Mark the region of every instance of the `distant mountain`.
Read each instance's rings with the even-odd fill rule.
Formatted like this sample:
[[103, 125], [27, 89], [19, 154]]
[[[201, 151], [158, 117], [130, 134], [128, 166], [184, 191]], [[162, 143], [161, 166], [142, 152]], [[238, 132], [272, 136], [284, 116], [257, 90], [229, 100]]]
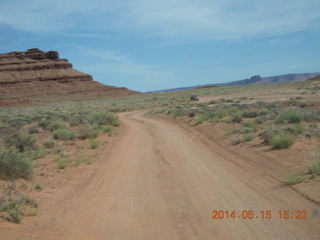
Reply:
[[146, 93], [164, 92], [168, 92], [181, 91], [194, 89], [199, 88], [201, 88], [219, 86], [230, 86], [249, 85], [253, 85], [270, 83], [291, 82], [296, 82], [305, 81], [311, 78], [315, 77], [320, 74], [320, 73], [303, 73], [301, 74], [288, 74], [275, 76], [267, 77], [262, 77], [259, 75], [252, 76], [250, 79], [239, 80], [225, 83], [210, 84], [193, 86], [177, 88], [161, 90], [157, 91], [148, 92]]
[[316, 76], [320, 74], [320, 73], [304, 73], [302, 74], [288, 74], [276, 76], [268, 77], [260, 77], [260, 75], [253, 76], [249, 79], [240, 80], [227, 83], [217, 84], [215, 85], [222, 86], [230, 86], [245, 85], [262, 84], [271, 83], [290, 82], [296, 82], [305, 81]]

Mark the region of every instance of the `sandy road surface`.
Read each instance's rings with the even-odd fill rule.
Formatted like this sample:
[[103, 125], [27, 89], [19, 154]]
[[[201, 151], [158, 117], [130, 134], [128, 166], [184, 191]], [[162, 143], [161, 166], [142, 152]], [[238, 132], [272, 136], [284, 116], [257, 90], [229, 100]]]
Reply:
[[[204, 239], [320, 239], [320, 216], [311, 217], [311, 212], [319, 207], [296, 193], [261, 171], [215, 145], [199, 139], [196, 132], [189, 131], [170, 121], [145, 117], [140, 111], [120, 115], [123, 123], [122, 131], [117, 142], [100, 163], [95, 164], [80, 177], [67, 184], [48, 200], [36, 222], [29, 222], [17, 227], [7, 227], [0, 232], [0, 239], [18, 239], [119, 240], [145, 240], [156, 239], [171, 240]], [[257, 219], [212, 219], [212, 210], [235, 210], [239, 216], [242, 210], [253, 210]], [[308, 220], [288, 219], [279, 219], [278, 210], [305, 210], [309, 211]], [[272, 219], [261, 219], [260, 211], [272, 210]]]

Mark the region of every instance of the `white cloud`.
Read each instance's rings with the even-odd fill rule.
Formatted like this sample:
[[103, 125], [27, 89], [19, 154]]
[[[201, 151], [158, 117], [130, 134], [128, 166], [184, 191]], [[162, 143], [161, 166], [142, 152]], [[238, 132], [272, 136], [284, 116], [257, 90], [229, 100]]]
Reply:
[[16, 29], [39, 33], [77, 32], [80, 34], [87, 31], [103, 33], [109, 35], [110, 30], [123, 33], [134, 34], [141, 37], [150, 36], [160, 36], [164, 38], [192, 40], [229, 39], [248, 37], [258, 35], [276, 35], [304, 30], [318, 30], [320, 26], [320, 2], [312, 0], [271, 0], [267, 1], [253, 0], [164, 0], [160, 1], [140, 0], [120, 0], [116, 1], [106, 0], [70, 0], [66, 1], [62, 0], [49, 1], [43, 0], [11, 0], [0, 2], [0, 23], [5, 23]]

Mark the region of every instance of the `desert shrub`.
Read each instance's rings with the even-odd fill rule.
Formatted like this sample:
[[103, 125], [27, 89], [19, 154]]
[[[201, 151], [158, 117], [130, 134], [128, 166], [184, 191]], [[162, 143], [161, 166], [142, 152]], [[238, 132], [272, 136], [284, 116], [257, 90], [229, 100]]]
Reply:
[[77, 136], [75, 132], [73, 130], [69, 129], [57, 129], [53, 131], [53, 136], [55, 139], [64, 140], [73, 140], [77, 138]]
[[36, 138], [35, 138], [32, 136], [33, 135], [16, 133], [5, 139], [5, 142], [7, 146], [15, 146], [18, 150], [18, 151], [22, 152], [28, 149], [33, 149], [35, 148]]
[[254, 111], [247, 111], [243, 113], [243, 117], [246, 118], [256, 118], [258, 116], [258, 112]]
[[67, 125], [64, 121], [60, 120], [56, 120], [51, 122], [50, 122], [48, 126], [47, 125], [47, 130], [51, 131], [51, 132], [58, 129], [62, 129], [67, 127]]
[[251, 122], [246, 122], [244, 123], [244, 127], [245, 127], [253, 129], [254, 132], [258, 131], [257, 130], [257, 125], [255, 123]]
[[300, 134], [307, 128], [305, 124], [299, 123], [300, 124], [296, 124], [282, 127], [282, 129], [286, 131], [287, 132], [289, 132], [296, 135], [299, 134]]
[[254, 123], [261, 124], [267, 120], [265, 116], [260, 116], [262, 117], [257, 117], [254, 121], [256, 122]]
[[43, 146], [47, 148], [53, 148], [55, 146], [55, 142], [53, 140], [49, 139], [48, 139], [43, 142]]
[[277, 120], [277, 122], [284, 123], [299, 123], [304, 120], [305, 121], [310, 122], [319, 121], [320, 119], [320, 112], [318, 112], [306, 109], [303, 109], [295, 107], [290, 107], [285, 109], [284, 109], [280, 114]]
[[67, 166], [67, 161], [64, 159], [57, 159], [56, 163], [59, 170], [60, 169], [65, 169]]
[[14, 116], [9, 116], [9, 119], [8, 117], [7, 121], [10, 125], [11, 126], [16, 128], [20, 128], [25, 125], [30, 124], [32, 122], [31, 118], [25, 115], [18, 115]]
[[184, 116], [185, 114], [185, 113], [184, 109], [180, 108], [176, 108], [172, 110], [172, 114], [173, 118], [176, 118], [180, 116]]
[[320, 119], [320, 112], [313, 111], [305, 109], [303, 111], [303, 119], [307, 122], [312, 122], [319, 121]]
[[33, 125], [29, 127], [28, 132], [30, 134], [32, 134], [39, 133], [39, 129], [40, 130], [38, 126], [37, 125]]
[[91, 149], [97, 149], [99, 146], [99, 142], [92, 139], [89, 139]]
[[298, 175], [299, 174], [291, 173], [290, 172], [286, 174], [285, 177], [288, 183], [292, 185], [302, 182], [304, 180], [302, 176]]
[[23, 155], [22, 154], [12, 150], [8, 150], [0, 149], [0, 176], [1, 178], [10, 179], [16, 179], [20, 177], [23, 178], [27, 179], [31, 177], [32, 171], [34, 167], [32, 163]]
[[282, 133], [282, 130], [281, 129], [276, 127], [273, 125], [270, 125], [266, 126], [265, 130], [259, 133], [258, 136], [262, 138], [265, 143], [269, 144], [269, 143], [273, 136], [276, 136], [274, 135]]
[[114, 115], [110, 113], [106, 112], [94, 112], [90, 114], [89, 118], [89, 122], [93, 125], [106, 125], [110, 124], [113, 125], [114, 122], [115, 124], [117, 119], [118, 120], [117, 116]]
[[40, 184], [36, 184], [35, 187], [36, 190], [41, 191], [43, 190], [43, 188]]
[[280, 114], [277, 121], [281, 123], [300, 123], [303, 119], [303, 115], [301, 109], [293, 107], [289, 107], [289, 108], [284, 109]]
[[239, 128], [235, 126], [229, 130], [227, 130], [224, 134], [225, 136], [229, 136], [233, 134], [238, 133], [240, 130], [240, 128]]
[[79, 130], [78, 137], [79, 139], [96, 138], [98, 137], [100, 131], [99, 126], [95, 125], [84, 125], [86, 126], [82, 126]]
[[270, 140], [269, 144], [275, 149], [280, 149], [289, 148], [295, 142], [295, 138], [290, 134], [284, 133], [277, 133], [279, 134], [275, 134]]
[[233, 145], [237, 145], [241, 143], [241, 140], [238, 138], [234, 138], [231, 143]]
[[112, 126], [104, 126], [102, 129], [103, 132], [108, 134], [110, 137], [112, 135], [114, 130]]
[[15, 194], [15, 196], [14, 197], [11, 193], [8, 197], [4, 197], [0, 198], [0, 210], [8, 212], [10, 214], [10, 218], [7, 219], [12, 222], [19, 223], [22, 221], [22, 216], [25, 215], [33, 215], [24, 210], [27, 208], [36, 208], [39, 206], [38, 205], [35, 200], [34, 200], [27, 196], [20, 194]]
[[318, 175], [320, 175], [320, 157], [316, 157], [314, 161], [308, 168], [308, 173], [312, 175], [313, 178]]
[[257, 131], [257, 125], [251, 122], [246, 122], [245, 121], [244, 126], [241, 130], [240, 132], [243, 133], [252, 133]]
[[43, 129], [47, 130], [48, 126], [49, 126], [50, 122], [49, 120], [42, 120], [38, 123], [39, 127], [41, 127]]
[[198, 114], [196, 117], [197, 124], [198, 123], [202, 123], [211, 119], [211, 116], [209, 114], [205, 113], [200, 113], [202, 114]]
[[42, 148], [37, 148], [33, 151], [27, 152], [26, 155], [31, 159], [35, 160], [33, 159], [38, 159], [44, 157], [46, 155], [46, 151]]
[[81, 156], [76, 157], [74, 161], [74, 165], [78, 167], [79, 166], [83, 163], [91, 164], [91, 160], [87, 157], [83, 155], [79, 155]]
[[242, 116], [238, 115], [235, 115], [233, 116], [231, 121], [235, 123], [240, 123], [242, 120]]
[[85, 121], [84, 116], [83, 116], [80, 114], [75, 114], [71, 116], [70, 119], [69, 123], [71, 127], [72, 126], [73, 128], [73, 126], [77, 126], [83, 124]]
[[246, 134], [255, 132], [252, 128], [244, 127], [242, 129], [241, 127], [240, 133], [242, 134]]
[[121, 123], [119, 119], [117, 118], [113, 120], [111, 124], [112, 126], [116, 127], [120, 126]]
[[252, 134], [245, 134], [244, 136], [243, 134], [241, 141], [244, 142], [249, 142], [253, 140], [254, 139], [254, 135]]

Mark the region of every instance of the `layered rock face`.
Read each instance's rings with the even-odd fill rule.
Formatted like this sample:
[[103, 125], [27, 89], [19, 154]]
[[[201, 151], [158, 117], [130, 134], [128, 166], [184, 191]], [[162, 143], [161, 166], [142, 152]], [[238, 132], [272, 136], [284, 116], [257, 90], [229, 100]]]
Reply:
[[30, 49], [25, 52], [13, 52], [4, 54], [0, 54], [0, 105], [10, 105], [19, 102], [33, 102], [33, 99], [47, 97], [64, 96], [67, 100], [69, 96], [74, 99], [76, 95], [80, 101], [82, 97], [94, 99], [94, 97], [112, 97], [129, 95], [138, 93], [124, 88], [120, 88], [101, 84], [93, 80], [91, 75], [80, 72], [72, 68], [72, 64], [65, 59], [60, 59], [57, 51], [44, 52], [36, 48]]

